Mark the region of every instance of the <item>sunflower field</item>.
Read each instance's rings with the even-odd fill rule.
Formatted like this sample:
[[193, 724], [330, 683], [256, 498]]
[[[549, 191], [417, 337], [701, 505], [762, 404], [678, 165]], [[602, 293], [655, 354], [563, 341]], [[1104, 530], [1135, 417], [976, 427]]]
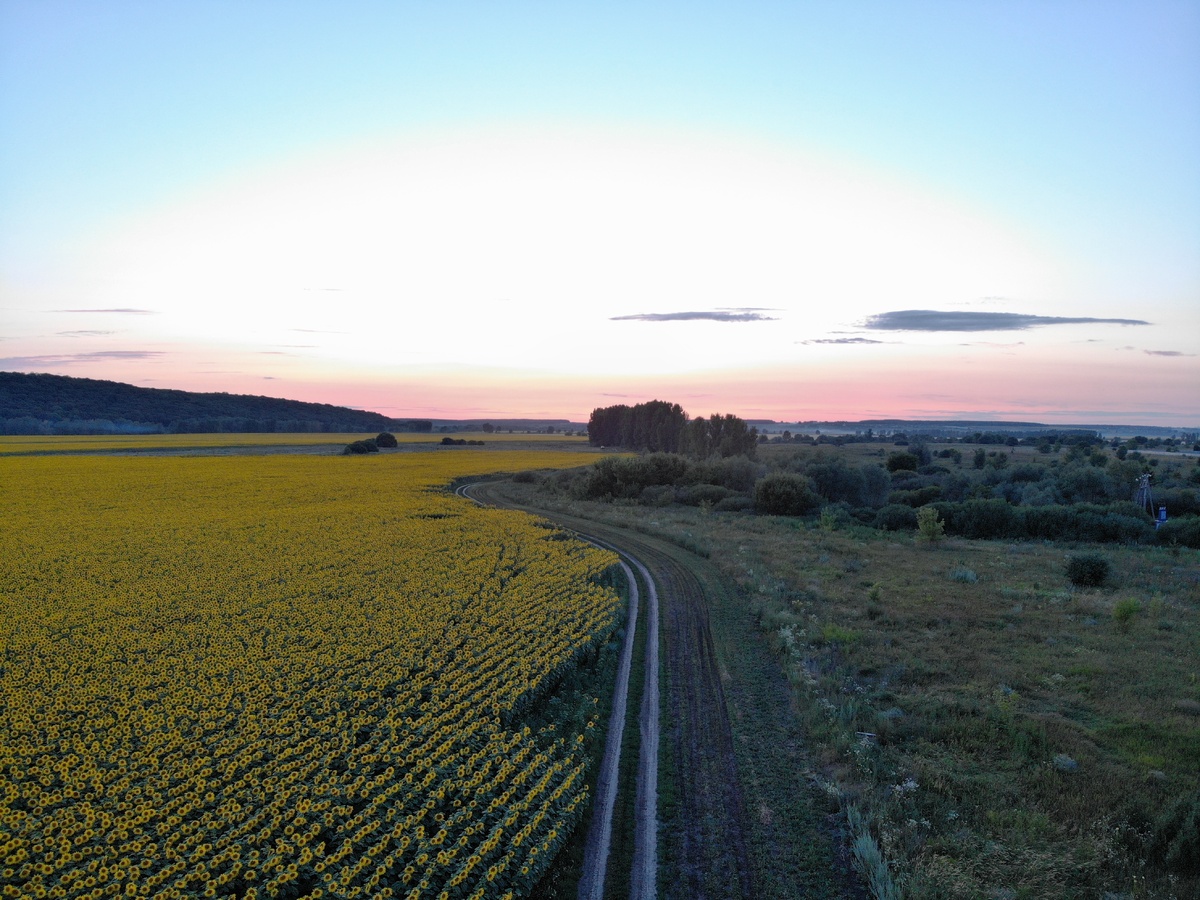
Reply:
[[0, 465], [0, 897], [360, 897], [497, 898], [519, 896], [536, 882], [580, 816], [586, 797], [583, 731], [526, 715], [616, 628], [620, 599], [598, 579], [616, 559], [517, 514], [478, 508], [440, 488], [459, 476], [582, 463], [579, 453], [494, 451], [484, 454], [410, 453], [375, 456], [8, 457]]

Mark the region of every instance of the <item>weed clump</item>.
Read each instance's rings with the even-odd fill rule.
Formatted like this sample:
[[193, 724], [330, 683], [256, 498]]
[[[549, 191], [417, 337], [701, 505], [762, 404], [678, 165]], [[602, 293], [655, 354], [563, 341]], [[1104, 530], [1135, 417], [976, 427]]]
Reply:
[[1109, 578], [1111, 566], [1107, 558], [1097, 553], [1085, 553], [1068, 558], [1066, 569], [1067, 576], [1073, 585], [1085, 587], [1097, 587], [1103, 585]]

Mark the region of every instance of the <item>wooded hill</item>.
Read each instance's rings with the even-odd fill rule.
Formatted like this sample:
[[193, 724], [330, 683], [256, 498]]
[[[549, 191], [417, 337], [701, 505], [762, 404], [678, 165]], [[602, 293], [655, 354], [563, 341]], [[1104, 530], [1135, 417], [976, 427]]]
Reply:
[[0, 372], [0, 434], [63, 434], [257, 432], [377, 432], [385, 430], [431, 430], [430, 422], [398, 422], [380, 414], [330, 405], [259, 396], [222, 393], [198, 393], [172, 389], [144, 388], [117, 382], [55, 375]]

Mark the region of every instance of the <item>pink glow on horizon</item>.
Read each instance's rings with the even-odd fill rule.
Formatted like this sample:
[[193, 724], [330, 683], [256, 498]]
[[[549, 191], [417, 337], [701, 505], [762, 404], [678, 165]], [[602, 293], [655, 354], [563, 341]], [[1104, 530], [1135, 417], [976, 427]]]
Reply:
[[772, 419], [777, 421], [958, 418], [1033, 421], [1055, 424], [1103, 423], [1196, 426], [1200, 412], [1183, 422], [1175, 411], [1193, 404], [1197, 389], [1190, 362], [1108, 349], [1089, 360], [1064, 361], [1031, 354], [987, 360], [948, 351], [941, 355], [853, 364], [844, 357], [821, 365], [810, 364], [737, 371], [607, 378], [492, 370], [376, 371], [349, 372], [331, 367], [320, 374], [284, 366], [274, 378], [231, 370], [175, 372], [165, 363], [144, 363], [136, 373], [73, 370], [68, 374], [128, 381], [146, 386], [263, 395], [365, 409], [396, 418], [474, 419], [481, 418], [542, 418], [586, 422], [593, 407], [660, 399], [678, 403], [693, 416], [730, 412], [748, 419]]

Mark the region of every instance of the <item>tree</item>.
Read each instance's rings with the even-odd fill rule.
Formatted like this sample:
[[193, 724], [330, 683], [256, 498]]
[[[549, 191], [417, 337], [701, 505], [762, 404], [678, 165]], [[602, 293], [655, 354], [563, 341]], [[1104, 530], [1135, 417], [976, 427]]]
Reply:
[[656, 400], [634, 406], [620, 405], [594, 409], [589, 420], [588, 433], [590, 443], [597, 446], [616, 446], [653, 452], [682, 453], [699, 458], [707, 458], [714, 455], [725, 457], [754, 454], [758, 441], [758, 432], [736, 416], [715, 414], [708, 418], [690, 419], [679, 405]]
[[920, 463], [918, 456], [912, 453], [902, 452], [894, 452], [888, 455], [886, 466], [889, 472], [906, 471], [916, 471]]

